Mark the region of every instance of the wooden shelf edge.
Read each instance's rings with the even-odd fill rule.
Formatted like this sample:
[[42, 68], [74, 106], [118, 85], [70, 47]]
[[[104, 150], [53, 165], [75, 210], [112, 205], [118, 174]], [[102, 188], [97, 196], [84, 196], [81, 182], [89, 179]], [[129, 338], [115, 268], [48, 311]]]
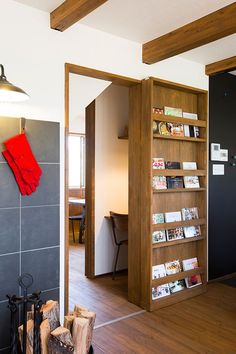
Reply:
[[164, 139], [185, 141], [201, 143], [205, 143], [206, 141], [206, 139], [204, 138], [185, 137], [182, 137], [167, 135], [153, 134], [153, 138], [156, 139]]
[[184, 117], [179, 117], [168, 115], [157, 114], [153, 113], [152, 118], [153, 116], [153, 120], [158, 121], [170, 122], [182, 124], [187, 125], [197, 126], [202, 128], [206, 128], [206, 121], [197, 119], [198, 120], [183, 118]]
[[153, 176], [206, 176], [207, 173], [206, 170], [193, 170], [175, 169], [152, 169], [152, 172]]
[[186, 271], [183, 271], [175, 274], [167, 275], [167, 276], [156, 279], [152, 279], [152, 287], [153, 287], [160, 286], [158, 285], [169, 283], [178, 280], [185, 279], [185, 278], [193, 276], [193, 275], [202, 274], [204, 273], [204, 269], [203, 267], [200, 267]]
[[172, 193], [189, 192], [197, 192], [206, 191], [206, 188], [202, 188], [202, 187], [200, 188], [186, 188], [170, 189], [162, 189], [158, 190], [154, 189], [153, 190], [154, 195], [156, 193]]
[[165, 297], [151, 301], [150, 307], [150, 311], [153, 311], [170, 305], [178, 302], [186, 300], [192, 297], [194, 297], [206, 292], [206, 284], [202, 284], [193, 288], [187, 288], [183, 290]]
[[183, 244], [191, 242], [196, 242], [201, 240], [205, 240], [205, 237], [203, 236], [195, 236], [197, 237], [186, 238], [179, 240], [173, 241], [159, 242], [161, 243], [152, 244], [153, 249], [157, 249], [159, 248], [175, 246], [179, 244]]
[[152, 227], [153, 231], [172, 229], [178, 227], [184, 227], [193, 226], [202, 225], [206, 223], [206, 219], [204, 218], [198, 218], [200, 219], [186, 220], [184, 222], [184, 220], [176, 222], [172, 222], [157, 224], [153, 224]]

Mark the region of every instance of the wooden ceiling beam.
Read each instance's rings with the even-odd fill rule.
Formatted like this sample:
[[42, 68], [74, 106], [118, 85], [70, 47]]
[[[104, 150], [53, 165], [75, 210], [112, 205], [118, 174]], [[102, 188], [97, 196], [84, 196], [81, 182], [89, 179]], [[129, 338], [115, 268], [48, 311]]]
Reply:
[[223, 60], [212, 63], [205, 66], [205, 74], [208, 75], [214, 75], [220, 73], [236, 70], [236, 56], [234, 56]]
[[50, 14], [50, 18], [51, 28], [62, 32], [100, 6], [108, 0], [66, 0]]
[[159, 61], [182, 53], [230, 35], [234, 34], [236, 31], [236, 2], [233, 3], [201, 18], [177, 29], [151, 41], [143, 44], [143, 62], [147, 64], [152, 64]]

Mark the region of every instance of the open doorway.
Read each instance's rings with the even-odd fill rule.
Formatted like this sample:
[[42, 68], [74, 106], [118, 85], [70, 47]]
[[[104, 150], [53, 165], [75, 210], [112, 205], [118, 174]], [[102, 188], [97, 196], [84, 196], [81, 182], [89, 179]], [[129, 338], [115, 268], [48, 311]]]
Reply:
[[[67, 169], [66, 174], [66, 298], [67, 309], [72, 309], [74, 304], [79, 302], [84, 305], [90, 306], [93, 302], [93, 309], [100, 311], [95, 302], [100, 303], [103, 297], [102, 305], [104, 309], [105, 288], [109, 288], [111, 297], [118, 292], [117, 282], [113, 282], [110, 274], [104, 277], [103, 275], [112, 272], [114, 259], [114, 249], [109, 222], [106, 218], [110, 210], [122, 213], [128, 213], [128, 139], [118, 139], [118, 135], [122, 135], [127, 130], [129, 111], [129, 86], [137, 85], [139, 81], [120, 77], [75, 66], [68, 65], [66, 67], [66, 161], [67, 167], [70, 144], [70, 132], [75, 138], [75, 133], [71, 120], [71, 109], [70, 105], [73, 94], [70, 87], [71, 73], [75, 79], [82, 78], [83, 85], [79, 87], [80, 92], [76, 98], [76, 105], [78, 109], [82, 89], [84, 94], [86, 87], [90, 93], [89, 102], [84, 101], [84, 114], [86, 157], [86, 184], [77, 189], [76, 194], [70, 189]], [[79, 221], [73, 239], [72, 223], [69, 218], [73, 213], [77, 214], [82, 212], [83, 205], [69, 205], [69, 198], [85, 199], [86, 220], [85, 225], [85, 230], [82, 237], [82, 243], [79, 237]], [[117, 269], [127, 268], [127, 250], [123, 249], [122, 253], [126, 251], [126, 257], [120, 258]], [[94, 84], [88, 88], [84, 78], [100, 82], [98, 91], [94, 90]], [[127, 302], [127, 272], [126, 278], [121, 280], [122, 286], [126, 286], [126, 296], [122, 294], [123, 299]], [[131, 311], [137, 310], [137, 306], [129, 304], [127, 308]], [[105, 316], [102, 320], [112, 319]], [[94, 80], [97, 76], [101, 80]], [[119, 186], [115, 181], [119, 179]], [[77, 133], [83, 134], [82, 130]], [[111, 84], [114, 82], [120, 85]], [[76, 206], [76, 211], [72, 210]], [[99, 283], [100, 293], [98, 290]]]

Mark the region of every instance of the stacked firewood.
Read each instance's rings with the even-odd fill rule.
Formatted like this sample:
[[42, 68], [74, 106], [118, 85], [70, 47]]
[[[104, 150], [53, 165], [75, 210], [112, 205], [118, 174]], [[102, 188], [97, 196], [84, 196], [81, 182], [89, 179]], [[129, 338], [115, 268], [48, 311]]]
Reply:
[[[41, 354], [60, 354], [64, 353], [85, 354], [89, 353], [92, 340], [93, 329], [96, 316], [96, 314], [81, 306], [75, 305], [73, 312], [64, 317], [64, 326], [60, 326], [59, 313], [59, 303], [51, 300], [46, 302], [42, 307], [42, 321], [40, 326], [41, 348]], [[26, 354], [33, 354], [33, 342], [34, 330], [33, 313], [32, 311], [28, 313], [27, 330], [27, 343]], [[22, 345], [23, 331], [23, 325], [18, 328], [20, 342]]]

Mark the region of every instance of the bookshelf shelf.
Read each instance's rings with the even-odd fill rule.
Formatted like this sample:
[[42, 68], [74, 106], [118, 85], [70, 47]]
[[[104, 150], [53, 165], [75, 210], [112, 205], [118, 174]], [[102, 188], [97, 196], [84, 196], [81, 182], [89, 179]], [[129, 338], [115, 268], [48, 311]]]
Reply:
[[193, 226], [202, 225], [206, 224], [206, 220], [205, 218], [201, 218], [199, 219], [190, 220], [175, 222], [163, 223], [157, 224], [153, 224], [152, 227], [153, 231], [156, 231], [165, 229], [165, 230], [174, 228], [179, 227], [186, 227]]
[[196, 236], [198, 237], [185, 238], [180, 240], [172, 241], [168, 241], [155, 244], [152, 245], [153, 249], [161, 248], [166, 247], [176, 246], [177, 245], [184, 244], [192, 242], [196, 242], [198, 241], [205, 240], [205, 237], [203, 236]]
[[161, 114], [157, 114], [153, 113], [153, 120], [158, 121], [160, 121], [169, 122], [182, 124], [196, 126], [204, 128], [206, 128], [206, 121], [200, 120], [188, 119], [184, 118]]
[[192, 170], [174, 169], [153, 169], [153, 176], [206, 176], [207, 172], [206, 170]]
[[153, 300], [150, 307], [150, 310], [153, 311], [163, 307], [165, 307], [177, 302], [182, 301], [201, 294], [202, 293], [206, 291], [206, 286], [204, 283], [203, 285], [199, 285], [193, 288], [187, 288], [178, 292], [172, 294], [168, 296], [163, 297], [159, 299]]
[[183, 137], [167, 135], [153, 134], [153, 138], [156, 139], [176, 140], [192, 142], [199, 143], [206, 143], [206, 139], [204, 138], [185, 137]]
[[167, 275], [167, 276], [152, 280], [152, 287], [154, 287], [159, 286], [159, 285], [168, 283], [183, 279], [195, 275], [204, 273], [204, 269], [202, 267], [198, 267], [198, 268], [186, 271], [179, 272], [175, 274]]
[[186, 188], [170, 189], [163, 189], [157, 190], [153, 189], [153, 193], [155, 194], [162, 193], [174, 193], [191, 192], [202, 192], [206, 191], [206, 188], [202, 188], [202, 187], [200, 188]]

